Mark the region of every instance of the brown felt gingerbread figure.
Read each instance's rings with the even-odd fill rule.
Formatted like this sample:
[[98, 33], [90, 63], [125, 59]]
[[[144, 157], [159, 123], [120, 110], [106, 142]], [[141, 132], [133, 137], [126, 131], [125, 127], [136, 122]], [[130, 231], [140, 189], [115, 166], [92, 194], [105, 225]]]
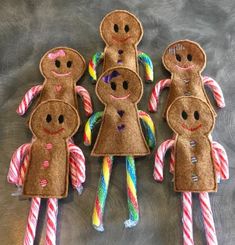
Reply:
[[[32, 203], [28, 219], [28, 223], [25, 236], [24, 244], [33, 244], [35, 236], [37, 222], [40, 206], [41, 198], [48, 198], [46, 239], [48, 244], [56, 244], [56, 227], [58, 207], [58, 199], [64, 198], [68, 195], [69, 175], [70, 171], [72, 186], [81, 194], [82, 188], [82, 184], [85, 180], [85, 159], [81, 149], [72, 143], [71, 138], [76, 132], [80, 124], [80, 120], [76, 109], [68, 103], [55, 99], [45, 101], [39, 104], [31, 114], [29, 125], [34, 136], [32, 142], [19, 147], [13, 155], [11, 161], [8, 176], [8, 182], [15, 184], [21, 189], [23, 185], [23, 196], [32, 197]], [[18, 190], [17, 194], [20, 194]]]
[[[219, 108], [223, 108], [225, 104], [222, 91], [217, 82], [213, 79], [206, 76], [202, 78], [201, 73], [204, 69], [206, 64], [206, 55], [205, 53], [199, 44], [189, 40], [181, 40], [173, 43], [168, 46], [165, 50], [162, 59], [162, 61], [165, 67], [171, 74], [171, 79], [165, 79], [158, 82], [155, 86], [152, 92], [149, 102], [149, 111], [156, 111], [159, 100], [160, 93], [162, 89], [166, 87], [170, 87], [167, 103], [165, 109], [164, 116], [169, 106], [177, 97], [182, 96], [189, 96], [191, 95], [200, 98], [209, 104], [210, 102], [205, 91], [204, 86], [208, 86], [212, 91], [216, 102]], [[216, 114], [211, 105], [214, 114]]]
[[77, 81], [81, 78], [86, 68], [86, 64], [84, 59], [81, 54], [77, 51], [73, 49], [65, 47], [58, 47], [50, 50], [43, 56], [40, 62], [40, 70], [45, 79], [43, 85], [37, 85], [33, 87], [26, 93], [19, 106], [16, 112], [20, 115], [24, 115], [31, 103], [33, 98], [40, 94], [37, 104], [38, 104], [49, 99], [59, 99], [64, 101], [70, 104], [76, 108], [78, 107], [77, 98], [77, 93], [82, 97], [83, 101], [84, 108], [87, 116], [90, 116], [92, 113], [92, 107], [91, 100], [89, 94], [87, 90], [81, 86], [76, 86]]
[[153, 66], [150, 57], [146, 54], [137, 50], [137, 46], [141, 40], [143, 35], [143, 30], [142, 25], [136, 16], [127, 11], [123, 10], [116, 10], [107, 14], [103, 19], [100, 25], [100, 32], [101, 36], [105, 43], [105, 47], [104, 52], [98, 52], [94, 55], [89, 64], [89, 72], [92, 80], [96, 82], [97, 78], [97, 65], [103, 60], [103, 72], [113, 67], [119, 66], [123, 66], [127, 67], [136, 72], [139, 73], [138, 59], [145, 65], [146, 79], [148, 81], [153, 81]]

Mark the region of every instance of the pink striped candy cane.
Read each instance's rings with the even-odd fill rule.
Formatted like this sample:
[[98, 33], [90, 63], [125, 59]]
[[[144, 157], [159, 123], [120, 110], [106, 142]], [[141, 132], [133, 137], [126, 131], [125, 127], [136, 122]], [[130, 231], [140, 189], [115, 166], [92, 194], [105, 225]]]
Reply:
[[20, 168], [25, 156], [26, 155], [28, 154], [30, 147], [30, 145], [32, 144], [28, 143], [20, 146], [14, 153], [11, 159], [10, 165], [7, 177], [8, 182], [14, 184], [19, 185], [20, 175]]
[[163, 181], [164, 177], [163, 176], [164, 158], [165, 154], [166, 154], [167, 150], [173, 146], [175, 141], [171, 139], [169, 139], [162, 143], [158, 149], [156, 154], [155, 155], [155, 160], [154, 171], [153, 175], [155, 180], [158, 181]]
[[48, 199], [47, 208], [47, 218], [46, 235], [46, 245], [56, 245], [56, 229], [57, 223], [58, 205], [58, 200], [55, 198], [50, 198]]
[[31, 88], [31, 89], [27, 91], [27, 92], [20, 103], [18, 107], [16, 113], [17, 111], [17, 114], [22, 116], [23, 115], [25, 114], [29, 107], [33, 99], [34, 98], [42, 91], [43, 87], [43, 85], [38, 85]]
[[193, 228], [192, 209], [192, 193], [190, 192], [183, 192], [182, 195], [183, 214], [182, 223], [183, 221], [183, 237], [184, 241], [183, 244], [186, 245], [192, 245], [194, 244], [193, 237]]
[[24, 245], [33, 245], [35, 237], [37, 224], [39, 211], [40, 207], [41, 198], [37, 197], [33, 197], [35, 198], [32, 198], [30, 211], [29, 214], [27, 224], [24, 241]]
[[28, 152], [25, 156], [24, 160], [20, 168], [20, 172], [19, 185], [22, 186], [23, 186], [25, 178], [26, 173], [29, 165], [29, 158], [30, 156]]
[[201, 192], [203, 193], [199, 193], [199, 198], [202, 212], [204, 224], [205, 231], [206, 235], [207, 243], [209, 245], [216, 245], [218, 244], [217, 239], [214, 222], [213, 218], [213, 214], [212, 212], [210, 203], [209, 196], [207, 192]]
[[226, 180], [229, 179], [229, 175], [228, 158], [226, 152], [223, 146], [221, 145], [217, 142], [213, 141], [212, 144], [213, 152], [215, 151], [217, 154], [217, 161], [219, 161], [220, 173], [221, 178], [222, 180]]
[[205, 76], [204, 78], [203, 76], [203, 81], [204, 85], [208, 86], [211, 90], [213, 94], [213, 96], [216, 102], [218, 107], [222, 108], [225, 107], [225, 102], [224, 98], [223, 93], [218, 83], [213, 79], [207, 76]]
[[92, 104], [90, 96], [87, 90], [81, 86], [76, 86], [75, 91], [76, 89], [76, 93], [80, 95], [83, 101], [84, 108], [86, 115], [86, 116], [90, 116], [93, 112]]
[[154, 112], [158, 111], [157, 110], [157, 106], [159, 101], [160, 92], [166, 87], [169, 87], [171, 83], [171, 79], [163, 79], [165, 80], [160, 80], [154, 87], [151, 94], [148, 105], [149, 111]]
[[213, 146], [212, 144], [212, 155], [214, 166], [215, 166], [216, 174], [217, 183], [220, 183], [221, 177], [221, 172], [220, 161], [219, 156], [216, 150]]

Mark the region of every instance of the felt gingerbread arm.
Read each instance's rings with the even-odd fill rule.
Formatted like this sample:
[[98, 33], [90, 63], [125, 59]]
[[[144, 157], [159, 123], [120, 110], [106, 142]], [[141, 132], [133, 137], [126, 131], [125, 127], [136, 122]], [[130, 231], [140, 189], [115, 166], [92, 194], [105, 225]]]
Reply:
[[158, 181], [162, 182], [164, 178], [163, 176], [164, 158], [165, 155], [168, 149], [171, 149], [169, 148], [173, 147], [175, 140], [171, 139], [167, 140], [160, 145], [155, 155], [155, 160], [154, 171], [153, 175], [155, 180]]
[[88, 70], [93, 83], [95, 83], [97, 80], [97, 72], [96, 70], [98, 65], [103, 61], [104, 57], [104, 52], [96, 52], [98, 53], [94, 54], [92, 58], [89, 62]]
[[43, 85], [37, 85], [33, 87], [27, 91], [27, 92], [20, 103], [18, 107], [16, 113], [17, 111], [17, 114], [22, 116], [23, 115], [25, 114], [29, 107], [33, 99], [42, 91], [43, 87]]
[[164, 80], [160, 80], [158, 83], [157, 82], [153, 89], [149, 100], [148, 107], [149, 111], [152, 112], [156, 112], [157, 110], [157, 106], [159, 101], [159, 97], [161, 92], [164, 88], [169, 87], [171, 83], [171, 79], [162, 79]]
[[146, 82], [153, 82], [153, 78], [154, 74], [153, 69], [153, 64], [150, 57], [146, 54], [143, 52], [139, 51], [138, 54], [138, 58], [143, 65], [144, 65], [145, 69], [146, 78]]
[[24, 144], [19, 147], [14, 153], [11, 159], [10, 165], [7, 177], [8, 182], [14, 184], [18, 186], [22, 184], [22, 180], [21, 176], [22, 174], [21, 167], [24, 160], [26, 156], [29, 152], [30, 146], [31, 145], [29, 142], [28, 144]]
[[146, 112], [139, 110], [138, 113], [142, 123], [143, 123], [144, 128], [147, 134], [146, 137], [147, 142], [150, 148], [153, 149], [155, 146], [156, 145], [155, 130], [154, 124], [151, 118]]
[[218, 107], [223, 108], [225, 107], [225, 102], [224, 98], [223, 93], [218, 83], [213, 79], [207, 76], [205, 76], [204, 78], [203, 76], [203, 81], [204, 85], [208, 86], [211, 90], [213, 94], [213, 96], [215, 100]]
[[229, 170], [228, 159], [227, 154], [223, 146], [221, 145], [217, 142], [214, 141], [212, 142], [213, 158], [215, 162], [217, 172], [219, 172], [219, 175], [222, 180], [226, 180], [229, 179]]
[[84, 139], [84, 144], [88, 146], [91, 145], [92, 135], [92, 131], [95, 125], [102, 119], [103, 113], [104, 112], [97, 112], [95, 113], [90, 117], [85, 126]]
[[70, 142], [69, 143], [68, 147], [69, 151], [69, 154], [70, 172], [72, 185], [74, 189], [78, 189], [77, 190], [80, 195], [82, 191], [82, 183], [86, 182], [85, 181], [85, 158], [83, 154], [83, 153], [79, 147]]
[[93, 112], [92, 104], [91, 99], [91, 98], [88, 92], [84, 87], [80, 86], [76, 86], [75, 90], [78, 95], [82, 98], [83, 102], [84, 109], [87, 117], [89, 117]]

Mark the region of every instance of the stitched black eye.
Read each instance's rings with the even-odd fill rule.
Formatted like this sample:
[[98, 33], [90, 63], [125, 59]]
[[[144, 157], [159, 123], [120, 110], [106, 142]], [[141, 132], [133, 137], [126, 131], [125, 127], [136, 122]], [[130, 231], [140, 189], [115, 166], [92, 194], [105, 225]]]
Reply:
[[67, 67], [70, 68], [72, 65], [72, 61], [68, 61], [67, 63]]
[[58, 69], [59, 68], [61, 64], [59, 60], [55, 60], [55, 65]]
[[181, 56], [178, 54], [176, 54], [176, 57], [177, 61], [181, 62]]
[[126, 91], [128, 88], [128, 82], [127, 81], [123, 81], [123, 87]]
[[119, 28], [117, 24], [114, 24], [114, 31], [117, 32], [119, 31]]
[[111, 82], [111, 88], [112, 90], [116, 90], [116, 83], [115, 82]]
[[184, 111], [182, 111], [182, 115], [181, 113], [183, 119], [186, 120], [188, 116], [186, 112]]
[[192, 61], [192, 56], [193, 55], [189, 54], [187, 56], [188, 61]]
[[52, 118], [50, 114], [48, 114], [46, 118], [47, 123], [50, 123], [52, 120]]
[[60, 115], [58, 119], [58, 120], [60, 124], [64, 122], [64, 116], [62, 115]]
[[194, 114], [194, 118], [197, 120], [199, 120], [200, 116], [198, 111], [195, 111]]
[[126, 33], [129, 32], [129, 28], [130, 30], [129, 25], [125, 25], [124, 29]]

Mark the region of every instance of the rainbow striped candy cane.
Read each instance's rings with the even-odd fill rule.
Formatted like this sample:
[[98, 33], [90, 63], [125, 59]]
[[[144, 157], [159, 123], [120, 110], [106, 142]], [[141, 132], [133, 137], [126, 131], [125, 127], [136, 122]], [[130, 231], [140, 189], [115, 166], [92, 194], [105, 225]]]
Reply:
[[97, 74], [96, 69], [99, 63], [101, 63], [101, 62], [104, 58], [104, 53], [102, 52], [97, 52], [92, 58], [89, 62], [88, 70], [91, 78], [94, 83], [97, 81]]
[[138, 223], [139, 219], [139, 209], [137, 197], [136, 181], [136, 177], [135, 162], [133, 157], [131, 156], [127, 156], [126, 159], [126, 164], [127, 184], [127, 193], [128, 203], [129, 215], [129, 219], [124, 222], [124, 224], [126, 228], [130, 228], [134, 226]]
[[138, 53], [138, 58], [144, 66], [145, 67], [146, 81], [149, 82], [153, 82], [153, 78], [154, 74], [153, 69], [153, 65], [151, 60], [149, 56], [146, 54], [140, 51]]
[[151, 118], [146, 112], [139, 110], [138, 113], [139, 117], [141, 120], [143, 124], [144, 128], [146, 131], [147, 135], [147, 139], [146, 139], [149, 146], [152, 150], [155, 147], [156, 143], [155, 133], [155, 129], [154, 124]]
[[103, 230], [104, 232], [103, 221], [103, 217], [105, 204], [108, 191], [108, 189], [110, 178], [113, 162], [113, 157], [111, 156], [107, 156], [103, 158], [103, 161], [101, 173], [99, 183], [96, 197], [95, 202], [95, 206], [93, 211], [92, 222], [93, 225], [95, 229], [102, 232]]

